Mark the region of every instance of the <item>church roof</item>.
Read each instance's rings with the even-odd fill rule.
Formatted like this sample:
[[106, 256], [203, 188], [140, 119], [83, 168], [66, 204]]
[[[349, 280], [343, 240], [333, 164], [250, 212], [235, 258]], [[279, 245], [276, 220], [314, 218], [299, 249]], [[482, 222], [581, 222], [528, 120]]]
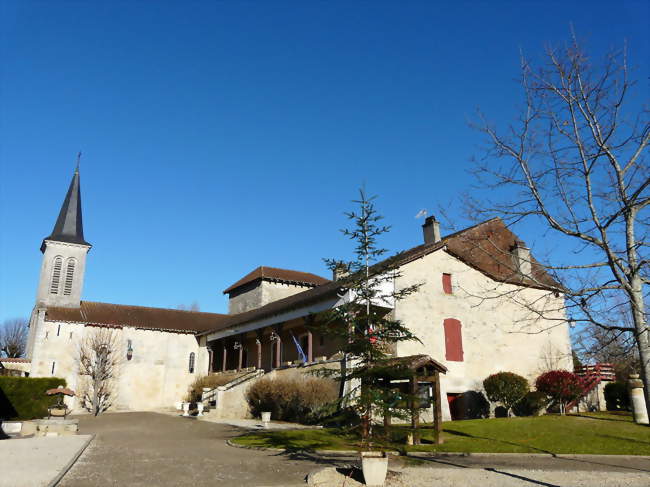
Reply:
[[84, 240], [83, 229], [79, 171], [77, 166], [75, 171], [55, 225], [53, 230], [50, 236], [46, 237], [41, 247], [41, 251], [44, 251], [46, 240], [86, 245], [91, 245]]
[[[518, 237], [509, 230], [501, 219], [494, 218], [444, 237], [438, 242], [426, 243], [399, 253], [373, 266], [372, 271], [376, 272], [405, 265], [436, 251], [443, 249], [469, 266], [488, 276], [496, 281], [543, 289], [561, 290], [561, 286], [547, 273], [543, 266], [531, 256], [532, 278], [525, 277], [517, 272], [513, 263], [511, 250]], [[311, 304], [336, 295], [345, 285], [346, 278], [336, 281], [328, 281], [324, 284], [267, 304], [261, 307], [242, 313], [231, 315], [209, 331], [217, 331], [279, 314]]]
[[160, 308], [113, 304], [97, 302], [81, 301], [80, 308], [46, 307], [46, 321], [69, 322], [120, 327], [127, 326], [137, 328], [185, 333], [195, 333], [205, 331], [219, 326], [220, 322], [228, 316], [223, 314]]
[[227, 294], [249, 283], [260, 280], [264, 280], [311, 286], [318, 286], [329, 282], [329, 280], [311, 273], [265, 266], [260, 266], [223, 291], [223, 294]]

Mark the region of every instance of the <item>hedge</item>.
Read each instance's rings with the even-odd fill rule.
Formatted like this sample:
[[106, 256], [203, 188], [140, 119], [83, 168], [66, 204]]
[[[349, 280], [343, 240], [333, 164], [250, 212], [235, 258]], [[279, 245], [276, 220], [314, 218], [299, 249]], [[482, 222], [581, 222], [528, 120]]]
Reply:
[[67, 386], [65, 379], [54, 377], [41, 378], [23, 377], [0, 377], [0, 419], [10, 420], [15, 419], [26, 420], [47, 417], [47, 408], [57, 401], [57, 396], [46, 396], [45, 391], [62, 385]]

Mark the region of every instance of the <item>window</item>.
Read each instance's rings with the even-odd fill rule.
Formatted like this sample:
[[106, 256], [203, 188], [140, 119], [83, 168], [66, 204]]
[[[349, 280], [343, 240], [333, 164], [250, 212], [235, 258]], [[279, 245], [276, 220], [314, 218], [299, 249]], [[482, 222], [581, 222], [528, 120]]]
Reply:
[[73, 258], [69, 258], [67, 262], [65, 281], [64, 288], [64, 295], [71, 295], [74, 274], [76, 262]]
[[453, 294], [452, 282], [452, 278], [451, 274], [447, 273], [443, 273], [442, 276], [442, 280], [443, 292], [446, 294]]
[[61, 256], [55, 256], [53, 263], [53, 267], [51, 280], [50, 291], [51, 294], [58, 294], [60, 282], [62, 265], [63, 260]]
[[463, 349], [462, 342], [461, 323], [459, 320], [452, 318], [448, 318], [444, 320], [445, 347], [446, 355], [446, 360], [451, 361], [463, 361]]
[[191, 352], [189, 356], [189, 373], [194, 373], [195, 363], [195, 353], [193, 352]]

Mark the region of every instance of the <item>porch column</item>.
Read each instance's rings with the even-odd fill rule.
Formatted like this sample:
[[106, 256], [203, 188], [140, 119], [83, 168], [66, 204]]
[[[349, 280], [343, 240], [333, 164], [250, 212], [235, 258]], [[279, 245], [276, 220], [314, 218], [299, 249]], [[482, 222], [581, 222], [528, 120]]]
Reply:
[[313, 360], [313, 336], [312, 332], [308, 330], [307, 333], [307, 362], [312, 364]]
[[227, 368], [227, 352], [226, 343], [224, 339], [222, 342], [222, 371], [225, 372]]
[[208, 353], [208, 374], [212, 373], [214, 368], [214, 352], [213, 347], [209, 346], [207, 347]]
[[241, 370], [243, 365], [243, 348], [244, 346], [243, 341], [240, 341], [239, 344], [240, 346], [238, 352], [238, 370]]
[[258, 336], [256, 339], [257, 360], [257, 369], [262, 369], [262, 349], [261, 336]]
[[277, 333], [277, 337], [278, 337], [274, 344], [275, 348], [275, 359], [274, 368], [280, 368], [281, 364], [281, 340], [280, 333]]

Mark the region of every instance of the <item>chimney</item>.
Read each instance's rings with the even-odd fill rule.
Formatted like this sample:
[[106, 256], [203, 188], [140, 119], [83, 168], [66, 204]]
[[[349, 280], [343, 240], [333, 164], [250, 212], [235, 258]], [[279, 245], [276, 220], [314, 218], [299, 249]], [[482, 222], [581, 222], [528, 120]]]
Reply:
[[512, 248], [513, 259], [515, 266], [519, 273], [523, 276], [530, 276], [532, 269], [530, 251], [524, 242], [520, 240], [516, 240], [514, 245]]
[[425, 222], [422, 226], [424, 239], [424, 243], [426, 244], [439, 242], [441, 239], [439, 223], [434, 216], [430, 216], [425, 219]]
[[349, 275], [349, 270], [348, 266], [344, 263], [342, 262], [338, 262], [334, 267], [332, 271], [333, 276], [332, 279], [333, 281], [337, 281]]

